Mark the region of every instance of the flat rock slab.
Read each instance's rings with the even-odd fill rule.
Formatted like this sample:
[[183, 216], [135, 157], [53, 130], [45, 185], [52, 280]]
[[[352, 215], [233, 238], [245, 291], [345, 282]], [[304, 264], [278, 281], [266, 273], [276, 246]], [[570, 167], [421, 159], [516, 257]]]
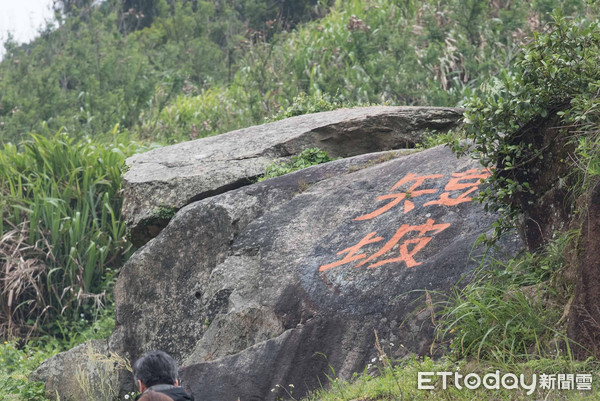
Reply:
[[344, 109], [300, 116], [162, 148], [134, 156], [126, 160], [130, 170], [124, 175], [124, 194], [123, 215], [129, 227], [132, 241], [136, 246], [140, 246], [158, 234], [172, 216], [173, 212], [190, 203], [249, 184], [252, 179], [263, 174], [266, 168], [273, 160], [297, 155], [307, 148], [316, 147], [328, 151], [331, 157], [345, 157], [380, 151], [403, 148], [411, 148], [422, 141], [424, 133], [428, 130], [444, 131], [456, 126], [462, 116], [462, 110], [453, 108], [376, 106], [363, 108]]
[[[439, 147], [416, 153], [386, 152], [334, 161], [201, 200], [182, 208], [158, 236], [139, 249], [122, 269], [115, 289], [116, 305], [116, 328], [109, 342], [109, 348], [132, 361], [150, 349], [163, 349], [180, 360], [182, 381], [198, 400], [274, 400], [286, 394], [270, 391], [278, 385], [295, 385], [295, 399], [327, 382], [332, 367], [341, 378], [349, 378], [355, 372], [361, 372], [375, 354], [375, 329], [385, 350], [398, 357], [407, 352], [427, 354], [432, 341], [431, 312], [422, 300], [426, 290], [446, 292], [478, 265], [483, 249], [473, 248], [476, 239], [490, 229], [497, 216], [485, 213], [482, 206], [471, 201], [487, 174], [474, 160], [456, 158], [447, 148]], [[511, 257], [522, 245], [517, 237], [505, 238], [502, 249]]]

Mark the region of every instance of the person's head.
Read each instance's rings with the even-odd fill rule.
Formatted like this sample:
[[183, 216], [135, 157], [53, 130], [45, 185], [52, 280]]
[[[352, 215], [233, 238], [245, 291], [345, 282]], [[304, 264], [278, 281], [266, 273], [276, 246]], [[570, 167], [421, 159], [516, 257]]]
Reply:
[[139, 399], [139, 401], [172, 401], [174, 400], [170, 397], [162, 393], [153, 391], [146, 391]]
[[178, 367], [176, 361], [166, 353], [162, 351], [155, 350], [147, 353], [136, 361], [133, 368], [135, 380], [137, 382], [141, 392], [152, 386], [160, 384], [178, 385]]

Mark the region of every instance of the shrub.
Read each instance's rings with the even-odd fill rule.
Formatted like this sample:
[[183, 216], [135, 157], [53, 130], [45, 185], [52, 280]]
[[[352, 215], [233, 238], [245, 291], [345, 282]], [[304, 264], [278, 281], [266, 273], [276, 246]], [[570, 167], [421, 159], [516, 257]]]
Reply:
[[150, 116], [140, 130], [141, 137], [168, 143], [190, 140], [220, 134], [225, 132], [252, 125], [254, 121], [247, 108], [240, 104], [232, 90], [222, 87], [215, 87], [202, 91], [198, 96], [179, 96], [174, 102], [167, 106], [156, 116]]
[[294, 98], [291, 105], [284, 110], [283, 109], [270, 120], [278, 120], [300, 115], [335, 110], [344, 107], [348, 107], [349, 105], [345, 105], [341, 99], [336, 99], [327, 94], [323, 95], [319, 93], [309, 96], [302, 92]]
[[265, 174], [257, 180], [261, 181], [286, 174], [315, 165], [325, 163], [334, 160], [333, 158], [329, 157], [328, 153], [317, 148], [308, 148], [296, 156], [292, 157], [290, 162], [286, 163], [281, 163], [275, 162], [266, 167]]
[[44, 383], [30, 382], [26, 377], [44, 360], [53, 355], [53, 352], [47, 352], [27, 347], [19, 349], [15, 343], [5, 341], [0, 347], [0, 398], [6, 400], [46, 401]]
[[[536, 34], [532, 43], [525, 47], [519, 55], [510, 70], [506, 70], [490, 83], [484, 86], [479, 94], [470, 98], [466, 103], [465, 124], [466, 135], [476, 143], [471, 154], [480, 160], [484, 166], [495, 168], [486, 190], [481, 192], [480, 198], [491, 210], [506, 210], [507, 215], [514, 218], [520, 214], [524, 205], [538, 197], [530, 182], [539, 172], [544, 159], [550, 159], [550, 146], [543, 144], [544, 138], [536, 131], [548, 119], [555, 117], [554, 127], [560, 131], [556, 140], [574, 147], [575, 151], [560, 161], [569, 170], [579, 166], [586, 179], [597, 176], [600, 154], [597, 125], [600, 120], [600, 101], [598, 97], [600, 86], [600, 71], [597, 61], [600, 56], [600, 24], [585, 19], [571, 20], [556, 13], [551, 33]], [[497, 234], [510, 226], [510, 219], [498, 226]]]

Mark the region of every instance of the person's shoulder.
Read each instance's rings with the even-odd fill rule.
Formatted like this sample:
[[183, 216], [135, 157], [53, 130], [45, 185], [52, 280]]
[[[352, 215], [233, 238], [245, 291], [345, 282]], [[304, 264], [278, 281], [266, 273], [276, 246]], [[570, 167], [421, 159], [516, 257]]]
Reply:
[[192, 395], [188, 394], [182, 387], [173, 387], [169, 389], [162, 391], [161, 392], [170, 397], [175, 401], [195, 401]]

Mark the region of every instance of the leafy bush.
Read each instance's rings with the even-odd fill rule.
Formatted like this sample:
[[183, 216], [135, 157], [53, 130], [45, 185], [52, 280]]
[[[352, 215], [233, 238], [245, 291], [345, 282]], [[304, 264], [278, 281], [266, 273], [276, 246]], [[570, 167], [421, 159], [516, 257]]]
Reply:
[[[416, 2], [375, 1], [351, 0], [337, 3], [323, 19], [311, 22], [288, 35], [282, 35], [270, 44], [259, 44], [249, 49], [240, 63], [240, 69], [231, 84], [243, 86], [249, 91], [257, 91], [255, 107], [260, 105], [265, 115], [273, 114], [273, 110], [290, 107], [292, 98], [302, 93], [342, 99], [342, 103], [375, 103], [390, 102], [394, 104], [455, 105], [476, 86], [508, 63], [527, 35], [540, 27], [534, 23], [547, 8], [562, 7], [563, 1], [550, 1], [541, 9], [539, 3], [513, 3], [509, 8], [483, 0], [436, 2], [430, 1]], [[584, 3], [569, 4], [571, 13], [584, 8]]]
[[[230, 82], [237, 69], [237, 62], [252, 43], [273, 35], [286, 27], [322, 14], [323, 7], [316, 6], [316, 0], [305, 0], [291, 4], [270, 0], [220, 1], [158, 0], [136, 1], [107, 0], [100, 2], [57, 1], [63, 8], [56, 25], [47, 27], [33, 43], [21, 46], [10, 40], [5, 43], [6, 53], [0, 64], [0, 141], [18, 141], [22, 134], [32, 131], [41, 132], [50, 136], [64, 126], [71, 134], [101, 136], [116, 124], [128, 129], [142, 125], [148, 115], [156, 116], [179, 95], [195, 95], [213, 86]], [[278, 12], [286, 13], [276, 17], [281, 23], [274, 23], [273, 16]]]
[[[114, 328], [114, 312], [111, 307], [100, 312], [93, 322], [87, 321], [84, 316], [76, 320], [59, 319], [64, 323], [63, 329], [66, 335], [59, 339], [46, 336], [35, 341], [31, 341], [25, 345], [12, 341], [4, 341], [0, 346], [0, 399], [8, 401], [46, 401], [44, 383], [28, 381], [28, 376], [44, 361], [59, 352], [67, 350], [86, 341], [94, 339], [103, 339], [108, 337]], [[114, 365], [110, 365], [114, 370]]]
[[291, 105], [274, 116], [271, 120], [279, 120], [300, 115], [335, 110], [344, 107], [348, 107], [351, 105], [344, 104], [342, 99], [336, 99], [327, 94], [323, 95], [319, 93], [314, 94], [311, 96], [306, 95], [303, 91], [298, 96], [294, 97]]
[[480, 84], [509, 64], [520, 46], [535, 29], [541, 29], [548, 10], [562, 6], [571, 13], [583, 12], [592, 13], [595, 9], [586, 9], [582, 1], [554, 1], [514, 4], [507, 8], [483, 0], [436, 2], [410, 2], [354, 0], [336, 3], [325, 17], [299, 27], [295, 31], [274, 36], [270, 42], [258, 41], [244, 48], [227, 84], [212, 85], [210, 89], [191, 99], [182, 96], [161, 110], [151, 109], [145, 117], [144, 136], [168, 137], [172, 141], [205, 136], [301, 114], [357, 105], [383, 104], [453, 106], [458, 104]]
[[131, 246], [125, 239], [125, 225], [120, 216], [121, 167], [126, 157], [141, 148], [133, 142], [116, 137], [113, 143], [100, 144], [88, 139], [77, 141], [62, 132], [51, 138], [33, 135], [19, 146], [6, 144], [0, 152], [0, 204], [2, 212], [0, 223], [0, 261], [4, 267], [0, 273], [0, 336], [24, 334], [35, 328], [57, 329], [58, 315], [67, 314], [77, 321], [82, 313], [88, 318], [95, 315], [95, 310], [106, 302], [106, 295], [115, 273], [131, 252]]
[[[514, 217], [520, 213], [526, 200], [537, 197], [529, 181], [539, 168], [535, 165], [548, 156], [547, 146], [541, 146], [537, 136], [526, 134], [534, 131], [544, 120], [557, 115], [556, 128], [560, 130], [560, 140], [567, 144], [571, 143], [576, 150], [571, 156], [575, 158], [575, 163], [567, 156], [560, 162], [574, 167], [579, 166], [586, 179], [598, 176], [600, 153], [597, 125], [600, 120], [599, 106], [600, 72], [597, 61], [600, 56], [600, 27], [597, 21], [591, 22], [585, 19], [571, 20], [556, 13], [552, 31], [545, 34], [536, 34], [533, 42], [524, 48], [511, 68], [483, 87], [481, 93], [472, 97], [466, 102], [465, 125], [466, 134], [476, 142], [473, 154], [484, 166], [496, 168], [488, 181], [490, 186], [479, 196], [493, 210], [506, 209], [508, 215]], [[500, 225], [499, 231], [505, 229], [507, 225]]]
[[258, 181], [263, 181], [267, 179], [279, 176], [286, 174], [315, 165], [324, 163], [335, 160], [329, 156], [328, 153], [317, 148], [308, 148], [296, 156], [292, 157], [290, 162], [286, 163], [273, 163], [268, 166], [267, 167], [264, 175], [259, 178]]
[[44, 384], [37, 382], [29, 382], [28, 375], [46, 359], [55, 354], [59, 349], [53, 346], [42, 346], [36, 347], [32, 346], [18, 347], [16, 343], [5, 341], [0, 346], [0, 399], [8, 401], [46, 401], [45, 394]]
[[140, 137], [168, 143], [172, 143], [205, 137], [220, 134], [225, 132], [252, 125], [254, 121], [247, 108], [237, 102], [236, 98], [228, 88], [217, 87], [205, 90], [197, 96], [180, 96], [172, 103], [167, 106], [156, 116], [149, 117], [139, 131]]

